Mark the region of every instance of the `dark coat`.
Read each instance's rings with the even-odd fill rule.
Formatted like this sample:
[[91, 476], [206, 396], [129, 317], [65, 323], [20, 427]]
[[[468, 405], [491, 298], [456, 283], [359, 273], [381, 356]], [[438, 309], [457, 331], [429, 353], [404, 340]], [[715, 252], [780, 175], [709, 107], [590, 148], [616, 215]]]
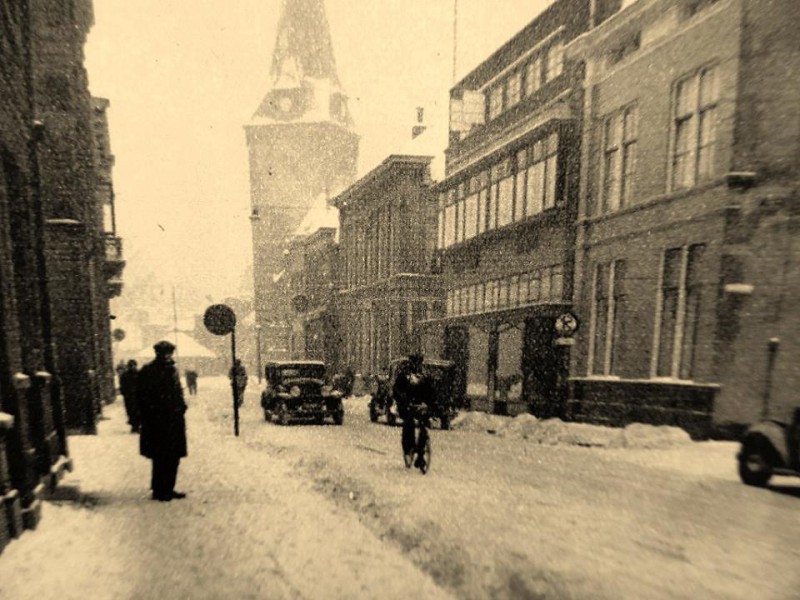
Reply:
[[120, 376], [120, 393], [127, 398], [134, 398], [136, 395], [136, 384], [138, 376], [138, 369], [128, 367]]
[[[436, 397], [435, 391], [430, 377], [421, 373], [414, 373], [410, 371], [403, 371], [396, 377], [392, 392], [400, 415], [404, 419], [408, 418], [410, 409], [421, 404], [425, 404], [429, 407], [432, 407]], [[412, 381], [412, 375], [414, 376], [416, 382]]]
[[187, 455], [187, 446], [184, 414], [187, 408], [177, 371], [173, 363], [157, 359], [142, 367], [137, 377], [137, 395], [141, 417], [140, 452], [143, 456], [150, 458], [179, 458]]

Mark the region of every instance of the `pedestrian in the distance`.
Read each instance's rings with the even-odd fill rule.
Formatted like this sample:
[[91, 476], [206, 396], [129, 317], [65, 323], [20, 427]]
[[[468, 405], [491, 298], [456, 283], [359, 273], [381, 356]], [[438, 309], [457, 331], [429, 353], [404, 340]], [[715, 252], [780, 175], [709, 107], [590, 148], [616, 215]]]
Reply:
[[240, 359], [236, 359], [229, 372], [229, 378], [231, 382], [231, 385], [236, 387], [238, 401], [238, 405], [241, 406], [244, 401], [244, 394], [247, 386], [248, 378], [246, 369]]
[[160, 501], [168, 501], [186, 497], [185, 493], [174, 491], [180, 459], [187, 455], [187, 445], [184, 413], [187, 409], [177, 370], [172, 357], [176, 347], [168, 341], [161, 341], [154, 345], [155, 359], [143, 366], [137, 379], [137, 394], [139, 401], [141, 420], [140, 454], [152, 460], [152, 499]]
[[126, 366], [125, 362], [121, 360], [115, 368], [115, 370], [117, 377], [117, 392], [121, 393], [121, 375], [126, 371]]
[[119, 375], [120, 383], [120, 393], [122, 394], [129, 425], [131, 426], [131, 433], [138, 433], [140, 430], [140, 411], [138, 402], [137, 389], [138, 369], [136, 360], [129, 360], [126, 369]]
[[188, 391], [190, 395], [194, 396], [197, 392], [197, 386], [198, 374], [194, 368], [191, 368], [185, 371], [185, 378]]

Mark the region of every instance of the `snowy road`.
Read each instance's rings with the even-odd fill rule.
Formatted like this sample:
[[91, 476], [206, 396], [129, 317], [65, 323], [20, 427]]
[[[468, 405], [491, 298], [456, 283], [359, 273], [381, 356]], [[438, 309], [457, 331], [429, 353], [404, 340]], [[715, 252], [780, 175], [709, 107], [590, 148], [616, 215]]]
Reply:
[[84, 598], [564, 598], [796, 598], [800, 579], [795, 566], [800, 563], [800, 488], [791, 480], [778, 480], [778, 490], [755, 490], [736, 481], [733, 443], [696, 444], [669, 450], [603, 449], [541, 446], [522, 440], [464, 431], [433, 432], [434, 463], [428, 476], [404, 468], [399, 450], [400, 429], [368, 422], [366, 399], [347, 399], [345, 425], [294, 425], [282, 427], [264, 422], [255, 385], [250, 386], [242, 412], [241, 437], [233, 438], [229, 395], [222, 381], [201, 380], [201, 395], [189, 402], [189, 458], [182, 463], [178, 485], [190, 498], [161, 505], [147, 499], [148, 463], [136, 455], [136, 437], [125, 431], [119, 403], [106, 409], [111, 419], [102, 423], [99, 437], [70, 438], [77, 468], [59, 493], [66, 501], [46, 504], [42, 526], [10, 544], [0, 557], [0, 599]]
[[[442, 586], [465, 598], [797, 598], [800, 580], [796, 567], [800, 562], [800, 481], [777, 478], [777, 490], [759, 490], [743, 486], [736, 477], [735, 444], [712, 442], [662, 450], [607, 449], [541, 446], [521, 440], [468, 431], [433, 431], [433, 466], [428, 476], [404, 469], [399, 449], [400, 428], [369, 423], [365, 399], [347, 399], [345, 426], [302, 424], [283, 427], [263, 422], [255, 390], [250, 390], [242, 415], [242, 444], [292, 465], [343, 507], [350, 507], [375, 533], [392, 541]], [[231, 426], [226, 406], [205, 405], [210, 419], [225, 430]]]

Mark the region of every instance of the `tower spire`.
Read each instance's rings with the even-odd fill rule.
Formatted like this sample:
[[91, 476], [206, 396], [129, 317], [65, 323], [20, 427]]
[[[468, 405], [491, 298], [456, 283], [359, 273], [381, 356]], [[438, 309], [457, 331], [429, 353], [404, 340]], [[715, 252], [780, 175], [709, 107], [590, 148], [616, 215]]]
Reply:
[[254, 115], [253, 121], [308, 122], [330, 121], [349, 128], [352, 124], [349, 116], [346, 97], [341, 88], [336, 68], [330, 31], [323, 0], [283, 0], [270, 73], [272, 77], [271, 88]]
[[324, 7], [323, 0], [284, 0], [277, 32], [277, 37], [273, 56], [271, 73], [275, 85], [285, 76], [299, 75], [299, 80], [308, 77], [316, 79], [326, 79], [335, 85], [339, 84], [336, 68], [329, 26]]

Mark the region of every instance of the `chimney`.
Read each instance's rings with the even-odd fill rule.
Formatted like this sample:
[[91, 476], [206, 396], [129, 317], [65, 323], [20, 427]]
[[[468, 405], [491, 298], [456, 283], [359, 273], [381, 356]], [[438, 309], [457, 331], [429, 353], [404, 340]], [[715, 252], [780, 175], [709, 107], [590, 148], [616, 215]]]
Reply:
[[416, 124], [412, 127], [412, 139], [416, 138], [420, 135], [426, 130], [426, 126], [424, 124], [424, 107], [416, 107], [417, 116], [417, 120]]

